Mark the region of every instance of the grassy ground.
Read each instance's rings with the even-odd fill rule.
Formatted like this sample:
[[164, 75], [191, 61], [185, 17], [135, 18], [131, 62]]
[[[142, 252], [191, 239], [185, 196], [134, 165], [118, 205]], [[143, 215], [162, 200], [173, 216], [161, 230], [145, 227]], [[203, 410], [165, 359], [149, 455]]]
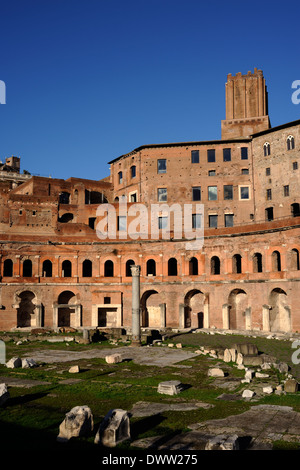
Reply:
[[[80, 365], [81, 372], [77, 374], [68, 373], [69, 367], [75, 363], [43, 364], [31, 369], [9, 369], [0, 364], [0, 376], [43, 381], [47, 383], [29, 388], [9, 386], [10, 399], [0, 408], [0, 440], [2, 448], [14, 448], [17, 441], [19, 450], [43, 449], [48, 450], [61, 448], [62, 444], [56, 442], [59, 426], [67, 412], [73, 407], [79, 405], [88, 405], [92, 410], [95, 426], [93, 435], [87, 437], [69, 441], [67, 448], [95, 450], [94, 436], [102, 419], [111, 408], [120, 408], [130, 411], [134, 404], [140, 401], [154, 402], [181, 403], [190, 402], [194, 400], [213, 404], [214, 408], [182, 412], [165, 412], [152, 417], [140, 418], [131, 417], [131, 434], [133, 440], [158, 435], [174, 435], [188, 430], [188, 425], [210, 419], [217, 419], [244, 412], [251, 406], [249, 402], [241, 401], [223, 401], [216, 398], [227, 391], [217, 385], [216, 380], [207, 375], [207, 369], [221, 361], [203, 356], [198, 356], [182, 363], [189, 368], [142, 366], [128, 360], [118, 364], [107, 364], [104, 359], [84, 359], [75, 362]], [[195, 351], [199, 346], [226, 347], [236, 343], [249, 342], [257, 344], [259, 351], [275, 356], [280, 360], [288, 363], [294, 376], [300, 378], [300, 367], [291, 363], [291, 342], [239, 336], [207, 335], [200, 333], [194, 334], [177, 335], [168, 341], [183, 343], [183, 347]], [[64, 343], [30, 342], [17, 346], [14, 341], [6, 342], [6, 353], [7, 359], [33, 352], [35, 348], [70, 350], [83, 350], [93, 348], [115, 348], [107, 342], [97, 343], [87, 345], [72, 343], [68, 346]], [[157, 386], [162, 381], [177, 379], [189, 387], [177, 396], [165, 396], [157, 393]], [[271, 395], [262, 398], [258, 403], [288, 405], [300, 412], [299, 398], [297, 394], [288, 394], [284, 396]], [[234, 394], [241, 389], [239, 382], [245, 373], [222, 362], [223, 367], [227, 367], [231, 381], [237, 380]], [[61, 383], [67, 379], [73, 379], [73, 383]], [[275, 379], [280, 379], [277, 373], [273, 372]], [[127, 443], [120, 447], [128, 447]]]

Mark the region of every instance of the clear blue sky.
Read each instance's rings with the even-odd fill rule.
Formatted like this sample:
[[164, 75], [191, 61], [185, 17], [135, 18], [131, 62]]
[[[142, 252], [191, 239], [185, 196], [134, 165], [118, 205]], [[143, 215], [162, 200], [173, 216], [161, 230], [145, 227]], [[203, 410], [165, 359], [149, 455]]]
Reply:
[[6, 83], [6, 105], [0, 105], [0, 159], [13, 155], [21, 156], [21, 170], [26, 169], [35, 174], [65, 179], [72, 176], [99, 180], [109, 174], [109, 161], [143, 144], [217, 139], [221, 137], [221, 119], [225, 119], [225, 85], [227, 74], [246, 73], [255, 67], [263, 69], [269, 94], [269, 113], [272, 127], [300, 118], [300, 105], [291, 104], [292, 82], [300, 79], [299, 43], [300, 3], [292, 1], [220, 1], [206, 2], [191, 0], [0, 0], [0, 79]]

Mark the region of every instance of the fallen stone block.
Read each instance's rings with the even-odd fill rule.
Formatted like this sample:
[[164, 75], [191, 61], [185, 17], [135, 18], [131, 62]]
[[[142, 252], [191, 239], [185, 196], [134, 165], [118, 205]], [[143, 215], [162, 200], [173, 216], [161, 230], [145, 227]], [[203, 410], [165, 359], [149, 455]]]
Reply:
[[247, 371], [246, 369], [245, 375], [245, 379], [251, 381], [254, 375], [254, 370], [250, 369], [248, 369]]
[[235, 344], [231, 347], [237, 351], [237, 353], [240, 353], [247, 356], [253, 355], [257, 355], [258, 353], [258, 349], [256, 345], [250, 343], [247, 343], [243, 344]]
[[273, 388], [270, 386], [266, 386], [268, 387], [263, 387], [263, 393], [269, 394], [273, 393]]
[[161, 394], [174, 395], [179, 394], [184, 388], [183, 384], [180, 381], [176, 380], [167, 381], [159, 383], [158, 387], [157, 392]]
[[80, 369], [78, 365], [77, 365], [70, 367], [70, 368], [68, 372], [71, 373], [79, 373], [80, 371]]
[[269, 376], [270, 375], [266, 374], [260, 372], [256, 372], [255, 375], [255, 377], [260, 378], [268, 378]]
[[298, 382], [294, 379], [288, 379], [284, 384], [284, 391], [288, 393], [296, 393], [298, 390]]
[[231, 436], [223, 435], [219, 435], [209, 439], [209, 440], [205, 446], [205, 450], [239, 450], [238, 436], [236, 435], [229, 435]]
[[6, 363], [6, 367], [9, 368], [17, 368], [22, 367], [22, 362], [21, 358], [17, 357], [13, 357]]
[[32, 359], [30, 359], [24, 358], [26, 359], [22, 359], [22, 368], [30, 368], [37, 367], [37, 366], [36, 362]]
[[101, 423], [95, 437], [94, 443], [102, 445], [108, 447], [114, 447], [125, 440], [130, 439], [130, 424], [129, 415], [127, 411], [120, 409], [116, 409], [108, 411], [109, 412]]
[[62, 442], [66, 442], [73, 437], [78, 437], [83, 436], [88, 434], [92, 431], [94, 426], [92, 413], [89, 407], [85, 405], [81, 406], [77, 406], [73, 408], [67, 413], [66, 413], [64, 421], [61, 424], [59, 428], [59, 434], [57, 437], [57, 441]]
[[223, 377], [225, 376], [224, 371], [220, 368], [212, 368], [208, 370], [208, 376], [215, 377]]
[[259, 356], [244, 355], [243, 358], [243, 364], [247, 366], [261, 366], [263, 362], [263, 359]]
[[247, 389], [243, 391], [242, 397], [245, 398], [252, 398], [255, 394], [255, 392], [248, 389]]
[[3, 384], [0, 384], [0, 406], [4, 404], [9, 398], [9, 396], [10, 396], [8, 391], [7, 386], [5, 383], [1, 383]]
[[107, 363], [118, 363], [122, 362], [122, 356], [119, 354], [111, 354], [113, 355], [106, 356], [105, 359]]
[[224, 362], [228, 362], [227, 363], [232, 361], [232, 357], [231, 352], [229, 349], [225, 349], [224, 354]]

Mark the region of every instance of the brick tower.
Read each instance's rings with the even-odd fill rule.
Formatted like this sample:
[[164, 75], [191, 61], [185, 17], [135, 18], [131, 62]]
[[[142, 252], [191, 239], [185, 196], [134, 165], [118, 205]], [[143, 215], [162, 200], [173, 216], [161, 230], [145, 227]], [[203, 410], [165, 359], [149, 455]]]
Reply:
[[268, 107], [267, 92], [265, 82], [262, 71], [255, 68], [253, 74], [250, 70], [245, 76], [238, 72], [235, 77], [228, 73], [227, 82], [225, 86], [226, 94], [226, 119], [221, 121], [222, 140], [227, 139], [243, 137], [247, 137], [257, 132], [263, 131], [270, 128], [268, 112]]

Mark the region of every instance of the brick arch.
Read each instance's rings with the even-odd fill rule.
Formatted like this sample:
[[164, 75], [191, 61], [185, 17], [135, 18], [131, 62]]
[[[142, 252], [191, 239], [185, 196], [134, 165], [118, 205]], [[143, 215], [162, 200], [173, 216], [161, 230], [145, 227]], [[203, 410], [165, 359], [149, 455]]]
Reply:
[[162, 293], [155, 289], [149, 289], [144, 291], [141, 297], [141, 327], [155, 327], [157, 328], [162, 326], [161, 316], [163, 315], [163, 308], [164, 310], [162, 299]]
[[230, 308], [229, 313], [229, 329], [245, 329], [246, 315], [246, 311], [249, 307], [248, 306], [248, 295], [244, 290], [239, 288], [235, 288], [229, 293], [228, 300], [228, 304]]
[[202, 291], [195, 288], [187, 291], [184, 296], [184, 317], [183, 324], [184, 328], [203, 328], [205, 323], [205, 319], [206, 309], [208, 307], [209, 299], [208, 295]]
[[269, 300], [268, 298], [270, 308], [269, 312], [270, 318], [269, 317], [270, 325], [270, 331], [287, 332], [291, 331], [291, 310], [288, 304], [288, 296], [286, 292], [281, 288], [275, 286], [269, 294]]

